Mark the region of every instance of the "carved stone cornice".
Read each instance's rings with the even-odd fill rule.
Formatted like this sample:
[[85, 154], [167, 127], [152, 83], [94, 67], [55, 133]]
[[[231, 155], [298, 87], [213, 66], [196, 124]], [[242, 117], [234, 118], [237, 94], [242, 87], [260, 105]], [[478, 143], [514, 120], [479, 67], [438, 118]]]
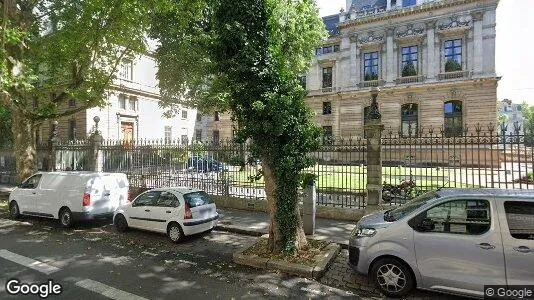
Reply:
[[384, 41], [384, 35], [375, 34], [374, 32], [370, 31], [369, 31], [367, 36], [358, 38], [358, 43], [361, 44], [368, 44], [383, 43]]
[[458, 88], [452, 87], [446, 95], [442, 97], [443, 102], [454, 101], [465, 101], [465, 96]]
[[406, 30], [402, 31], [397, 31], [396, 33], [396, 37], [399, 38], [410, 37], [415, 36], [419, 36], [423, 35], [425, 31], [424, 28], [420, 27], [414, 27], [414, 25], [412, 24], [410, 24], [406, 26]]
[[351, 43], [357, 43], [358, 41], [358, 35], [356, 34], [351, 34], [350, 36], [349, 34], [349, 39]]
[[408, 92], [405, 97], [402, 97], [400, 103], [401, 105], [410, 104], [412, 103], [415, 104], [419, 105], [420, 103], [420, 97], [416, 94], [413, 92]]
[[438, 25], [438, 29], [441, 31], [453, 30], [463, 28], [469, 28], [471, 22], [469, 21], [460, 21], [456, 16], [452, 16], [451, 18], [450, 16], [450, 22], [445, 24], [442, 24]]
[[437, 20], [429, 20], [431, 21], [426, 21], [425, 23], [426, 29], [435, 29], [436, 27]]
[[367, 35], [363, 37], [359, 37], [358, 42], [358, 46], [364, 48], [375, 46], [379, 46], [385, 42], [385, 36], [383, 35], [373, 33], [375, 32], [369, 31]]

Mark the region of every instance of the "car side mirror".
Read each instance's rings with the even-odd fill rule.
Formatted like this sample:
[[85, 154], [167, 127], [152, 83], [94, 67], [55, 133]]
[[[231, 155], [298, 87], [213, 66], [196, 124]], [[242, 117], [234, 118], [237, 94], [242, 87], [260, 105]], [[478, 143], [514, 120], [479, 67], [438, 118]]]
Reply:
[[435, 222], [429, 218], [424, 218], [418, 226], [418, 230], [419, 229], [426, 232], [429, 231], [433, 231], [435, 228]]

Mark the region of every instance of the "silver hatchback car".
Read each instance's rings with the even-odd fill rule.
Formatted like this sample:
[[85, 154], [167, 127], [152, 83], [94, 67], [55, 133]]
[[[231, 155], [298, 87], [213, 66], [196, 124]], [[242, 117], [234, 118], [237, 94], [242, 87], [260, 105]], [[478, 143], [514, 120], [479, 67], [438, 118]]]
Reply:
[[484, 285], [534, 285], [534, 191], [494, 189], [444, 189], [426, 193], [399, 207], [365, 216], [358, 222], [349, 239], [349, 263], [357, 272], [370, 276], [376, 285], [384, 294], [394, 297], [404, 296], [416, 287], [422, 289], [478, 298], [484, 298]]

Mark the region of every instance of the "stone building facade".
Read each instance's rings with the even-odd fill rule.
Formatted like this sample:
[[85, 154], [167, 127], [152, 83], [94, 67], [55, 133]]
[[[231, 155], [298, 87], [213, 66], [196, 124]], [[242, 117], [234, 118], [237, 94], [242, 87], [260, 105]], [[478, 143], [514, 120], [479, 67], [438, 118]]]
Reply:
[[[96, 107], [81, 111], [75, 114], [58, 120], [58, 135], [63, 140], [84, 140], [94, 129], [94, 123], [93, 119], [96, 115], [100, 118], [99, 129], [104, 139], [117, 140], [136, 140], [141, 139], [152, 140], [156, 139], [183, 143], [192, 142], [197, 111], [193, 109], [183, 108], [179, 110], [178, 114], [171, 118], [164, 117], [164, 110], [159, 107], [160, 94], [156, 76], [157, 66], [155, 59], [151, 53], [137, 54], [134, 59], [121, 62], [117, 75], [105, 96], [107, 104], [103, 107]], [[46, 122], [38, 128], [37, 139], [45, 142], [50, 138], [51, 126], [50, 122]], [[65, 104], [64, 109], [74, 109], [81, 104], [74, 101]]]
[[[301, 81], [308, 91], [308, 102], [315, 113], [315, 120], [324, 130], [325, 134], [341, 137], [362, 137], [366, 109], [370, 103], [370, 87], [378, 86], [381, 90], [378, 100], [384, 125], [405, 136], [413, 136], [432, 127], [436, 133], [442, 130], [448, 136], [458, 136], [478, 123], [486, 125], [497, 122], [497, 86], [499, 79], [495, 71], [496, 11], [499, 0], [347, 0], [347, 9], [335, 15], [322, 18], [330, 35], [323, 45], [315, 50], [316, 55], [308, 73], [301, 76]], [[218, 129], [219, 138], [231, 137], [231, 118], [220, 118], [220, 121], [206, 122], [205, 131]]]

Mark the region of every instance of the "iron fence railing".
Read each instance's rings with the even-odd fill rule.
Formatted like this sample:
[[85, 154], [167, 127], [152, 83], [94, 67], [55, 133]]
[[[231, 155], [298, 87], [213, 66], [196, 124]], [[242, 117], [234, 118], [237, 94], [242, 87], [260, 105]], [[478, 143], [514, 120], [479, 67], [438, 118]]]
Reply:
[[[417, 133], [407, 136], [402, 134], [403, 130], [386, 129], [383, 133], [381, 145], [383, 182], [386, 190], [384, 200], [393, 205], [402, 204], [414, 196], [425, 191], [441, 187], [465, 188], [469, 187], [534, 189], [534, 138], [532, 133], [520, 134], [505, 134], [507, 128], [496, 128], [489, 126], [475, 126], [458, 131], [458, 136], [450, 137], [446, 130], [418, 129]], [[212, 194], [242, 198], [265, 199], [264, 180], [260, 177], [261, 162], [250, 153], [248, 145], [231, 142], [182, 144], [177, 141], [151, 140], [133, 141], [105, 141], [99, 148], [103, 171], [127, 173], [132, 187], [188, 186], [203, 189]], [[320, 149], [309, 154], [316, 163], [304, 171], [317, 175], [317, 204], [334, 207], [365, 208], [367, 177], [367, 140], [360, 137], [350, 138], [326, 138]], [[56, 145], [56, 168], [60, 170], [87, 170], [91, 145], [84, 141], [74, 142], [61, 142]], [[0, 149], [0, 175], [15, 174], [15, 161], [12, 149]], [[48, 144], [37, 146], [37, 162], [39, 170], [46, 165], [50, 148]]]

